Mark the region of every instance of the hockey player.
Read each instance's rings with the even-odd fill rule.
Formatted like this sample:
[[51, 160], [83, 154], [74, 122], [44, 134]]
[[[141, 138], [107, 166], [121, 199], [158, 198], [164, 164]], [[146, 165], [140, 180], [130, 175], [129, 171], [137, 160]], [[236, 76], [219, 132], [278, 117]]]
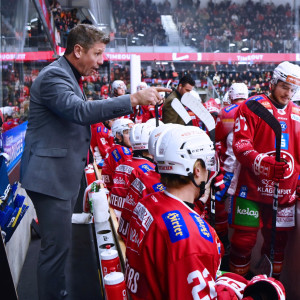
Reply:
[[125, 83], [121, 80], [115, 80], [112, 84], [112, 90], [111, 92], [113, 97], [115, 97], [125, 95], [127, 89]]
[[[154, 170], [150, 169], [148, 172], [140, 174], [140, 176], [133, 181], [130, 186], [125, 200], [119, 224], [118, 232], [124, 241], [126, 242], [129, 223], [134, 209], [137, 204], [142, 198], [151, 193], [165, 189], [164, 185], [160, 181], [160, 174]], [[148, 143], [148, 151], [152, 158], [153, 157], [155, 148], [154, 147], [157, 139], [161, 133], [175, 127], [180, 125], [170, 123], [166, 124], [162, 124], [159, 126], [154, 128], [150, 135]]]
[[[291, 100], [292, 96], [300, 86], [300, 67], [288, 62], [282, 62], [274, 70], [272, 79], [270, 83], [270, 96], [262, 95], [252, 97], [240, 105], [237, 112], [235, 121], [233, 143], [233, 151], [241, 166], [236, 167], [237, 174], [237, 185], [235, 193], [231, 200], [229, 221], [234, 231], [231, 240], [230, 265], [231, 270], [245, 276], [249, 270], [252, 249], [256, 244], [257, 233], [260, 228], [264, 239], [261, 254], [270, 255], [272, 213], [272, 205], [274, 197], [274, 181], [279, 181], [276, 233], [275, 256], [273, 266], [273, 274], [278, 278], [282, 269], [284, 257], [284, 251], [287, 241], [287, 234], [295, 225], [295, 194], [300, 168], [300, 145], [299, 141], [300, 131], [300, 109]], [[282, 128], [281, 151], [281, 162], [275, 161], [275, 135], [271, 128], [245, 105], [249, 101], [258, 101], [269, 110], [280, 123]]]
[[[135, 124], [130, 131], [129, 137], [133, 152], [133, 157], [129, 160], [127, 160], [120, 164], [116, 167], [112, 176], [113, 185], [111, 189], [110, 200], [110, 206], [114, 208], [117, 218], [120, 219], [120, 218], [124, 203], [126, 197], [130, 186], [136, 178], [139, 178], [142, 174], [147, 173], [151, 170], [155, 170], [155, 165], [152, 159], [153, 157], [149, 154], [148, 149], [148, 143], [149, 137], [151, 133], [155, 126], [148, 123], [143, 123], [139, 124]], [[152, 177], [156, 175], [153, 173]], [[151, 176], [149, 174], [149, 179]]]
[[112, 126], [112, 132], [115, 141], [115, 145], [111, 147], [109, 152], [105, 159], [104, 158], [104, 163], [102, 169], [102, 178], [108, 189], [110, 190], [112, 186], [112, 175], [118, 165], [129, 159], [131, 159], [132, 155], [131, 146], [129, 138], [129, 129], [135, 124], [129, 119], [117, 119]]
[[[205, 299], [209, 300], [224, 299], [233, 300], [242, 299], [245, 291], [248, 300], [259, 299], [253, 297], [257, 292], [257, 281], [262, 282], [272, 290], [272, 297], [262, 299], [280, 299], [284, 299], [284, 289], [280, 283], [272, 279], [264, 277], [250, 283], [249, 288], [247, 280], [237, 274], [227, 273], [216, 279], [221, 257], [219, 240], [214, 229], [202, 219], [192, 208], [194, 200], [200, 196], [208, 179], [210, 170], [214, 170], [215, 166], [213, 144], [205, 132], [196, 127], [178, 125], [182, 128], [174, 128], [161, 133], [156, 142], [155, 156], [162, 181], [167, 190], [153, 193], [145, 197], [136, 205], [131, 219], [127, 238], [125, 275], [127, 287], [132, 299], [181, 300]], [[264, 292], [268, 288], [263, 288]]]
[[228, 214], [225, 210], [225, 201], [227, 194], [232, 195], [234, 194], [234, 188], [229, 189], [233, 176], [233, 174], [237, 167], [238, 163], [232, 149], [233, 134], [234, 120], [234, 116], [240, 104], [244, 102], [248, 97], [248, 87], [243, 83], [233, 83], [229, 89], [228, 95], [231, 105], [224, 107], [220, 112], [217, 118], [215, 133], [216, 131], [216, 143], [219, 143], [218, 152], [221, 164], [221, 169], [224, 176], [223, 181], [224, 179], [225, 188], [216, 192], [216, 221], [215, 228], [225, 248], [229, 245], [228, 236]]
[[91, 142], [91, 147], [95, 157], [97, 153], [102, 159], [104, 159], [109, 151], [109, 150], [114, 144], [114, 138], [111, 131], [111, 127], [113, 123], [113, 122], [118, 119], [114, 119], [98, 123], [91, 125], [91, 135], [92, 133]]

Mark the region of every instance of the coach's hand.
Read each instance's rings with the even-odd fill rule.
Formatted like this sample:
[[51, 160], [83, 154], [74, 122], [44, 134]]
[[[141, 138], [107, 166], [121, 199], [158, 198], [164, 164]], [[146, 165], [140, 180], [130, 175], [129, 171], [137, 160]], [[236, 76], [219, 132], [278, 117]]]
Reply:
[[163, 99], [159, 93], [160, 92], [172, 92], [172, 90], [168, 88], [160, 87], [150, 87], [130, 95], [130, 98], [132, 107], [134, 107], [137, 105], [153, 105], [160, 104], [160, 102], [164, 100]]

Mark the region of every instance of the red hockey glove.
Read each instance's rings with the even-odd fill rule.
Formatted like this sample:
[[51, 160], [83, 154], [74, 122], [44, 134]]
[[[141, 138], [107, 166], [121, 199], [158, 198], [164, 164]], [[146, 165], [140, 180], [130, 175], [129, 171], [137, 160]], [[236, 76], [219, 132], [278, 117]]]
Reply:
[[283, 287], [282, 283], [275, 279], [271, 277], [267, 277], [266, 275], [260, 275], [253, 277], [247, 286], [244, 291], [244, 296], [245, 298], [249, 296], [255, 299], [259, 296], [261, 299], [270, 300], [284, 300], [286, 299], [284, 286]]
[[288, 168], [288, 164], [284, 162], [276, 162], [275, 157], [269, 156], [265, 154], [258, 154], [255, 159], [253, 164], [253, 168], [254, 172], [256, 175], [260, 175], [265, 178], [277, 181], [284, 178], [284, 174], [285, 172]]
[[214, 185], [216, 189], [216, 191], [220, 191], [224, 189], [225, 187], [224, 178], [224, 174], [225, 172], [223, 168], [220, 168], [220, 170], [218, 174], [215, 178], [214, 181]]
[[238, 300], [242, 299], [245, 287], [247, 286], [248, 282], [245, 278], [237, 274], [228, 272], [230, 273], [226, 273], [216, 279], [216, 289], [218, 297], [217, 296], [218, 299], [227, 300]]

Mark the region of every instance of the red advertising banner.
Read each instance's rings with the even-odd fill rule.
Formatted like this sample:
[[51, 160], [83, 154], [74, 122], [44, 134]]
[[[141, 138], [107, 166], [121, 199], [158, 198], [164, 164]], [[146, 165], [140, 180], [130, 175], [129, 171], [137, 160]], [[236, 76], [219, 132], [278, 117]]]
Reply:
[[[278, 63], [284, 61], [300, 61], [300, 54], [296, 53], [145, 53], [141, 52], [131, 53], [124, 53], [106, 52], [104, 56], [104, 60], [117, 61], [130, 61], [131, 55], [138, 55], [141, 57], [141, 61], [159, 61], [157, 62], [170, 61], [174, 62], [183, 61], [210, 63], [214, 62], [229, 63], [237, 62], [240, 63]], [[39, 52], [9, 53], [0, 53], [0, 60], [5, 61], [9, 61], [13, 60], [18, 61], [26, 61], [47, 60], [51, 61], [55, 59], [53, 51], [41, 51]], [[59, 55], [63, 55], [65, 48], [57, 47], [57, 52]]]

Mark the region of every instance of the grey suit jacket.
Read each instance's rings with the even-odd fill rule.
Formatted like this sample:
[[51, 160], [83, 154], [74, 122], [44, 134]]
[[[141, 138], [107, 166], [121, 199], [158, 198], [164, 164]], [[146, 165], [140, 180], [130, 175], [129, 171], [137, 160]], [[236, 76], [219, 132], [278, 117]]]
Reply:
[[76, 196], [79, 190], [80, 183], [90, 143], [90, 124], [133, 113], [129, 95], [98, 101], [87, 101], [78, 84], [71, 68], [65, 58], [62, 57], [43, 69], [38, 76], [31, 87], [29, 120], [25, 140], [25, 148], [22, 156], [20, 180], [23, 188], [55, 197], [64, 200], [68, 200]]

